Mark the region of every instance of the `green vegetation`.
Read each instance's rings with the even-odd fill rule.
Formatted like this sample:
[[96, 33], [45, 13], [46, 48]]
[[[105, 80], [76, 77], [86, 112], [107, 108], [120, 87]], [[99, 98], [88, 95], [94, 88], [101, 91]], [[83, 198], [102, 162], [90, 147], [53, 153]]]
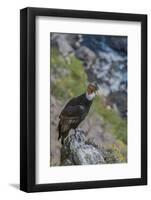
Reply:
[[103, 151], [104, 155], [104, 158], [107, 163], [123, 163], [127, 162], [127, 154], [126, 147], [122, 142], [118, 140], [117, 143], [118, 144], [113, 144], [106, 148], [104, 152]]
[[[51, 84], [51, 93], [58, 99], [65, 102], [65, 101], [74, 96], [80, 95], [81, 93], [85, 92], [87, 81], [87, 76], [82, 65], [81, 61], [80, 61], [74, 56], [70, 56], [70, 62], [65, 61], [65, 59], [60, 55], [59, 54], [55, 48], [52, 48], [51, 55], [51, 72], [53, 75], [61, 73], [56, 77], [56, 79]], [[105, 124], [105, 128], [110, 132], [116, 136], [116, 138], [126, 144], [127, 144], [127, 121], [122, 119], [119, 115], [118, 113], [113, 110], [109, 110], [104, 106], [103, 99], [99, 96], [97, 96], [93, 104], [93, 108], [96, 113], [98, 113], [101, 118], [103, 117]], [[65, 72], [66, 73], [62, 73], [63, 69]]]
[[108, 129], [110, 133], [111, 131], [115, 136], [126, 144], [127, 142], [127, 120], [122, 119], [117, 112], [111, 109], [110, 110], [105, 107], [102, 99], [98, 96], [97, 96], [94, 103], [94, 108], [97, 113], [102, 116], [104, 120], [107, 123], [105, 124], [107, 131]]
[[70, 63], [69, 63], [63, 58], [58, 54], [56, 49], [52, 48], [51, 57], [52, 55], [51, 64], [51, 69], [55, 74], [55, 70], [59, 68], [63, 68], [63, 70], [67, 72], [67, 75], [60, 74], [60, 78], [59, 76], [52, 85], [51, 89], [52, 94], [58, 98], [60, 100], [66, 100], [76, 95], [79, 95], [84, 92], [86, 87], [87, 79], [86, 73], [85, 73], [81, 62], [73, 56], [70, 57]]

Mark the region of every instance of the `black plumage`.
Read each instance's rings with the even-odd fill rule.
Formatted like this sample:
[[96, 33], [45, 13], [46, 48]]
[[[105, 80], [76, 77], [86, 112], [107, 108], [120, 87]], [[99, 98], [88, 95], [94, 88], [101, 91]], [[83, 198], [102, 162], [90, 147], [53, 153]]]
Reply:
[[61, 137], [61, 143], [63, 144], [65, 136], [66, 138], [68, 134], [71, 129], [76, 129], [80, 123], [84, 120], [88, 113], [93, 100], [88, 100], [86, 96], [86, 93], [83, 94], [70, 100], [66, 105], [62, 111], [59, 117], [60, 119], [58, 127], [58, 130], [59, 134], [58, 141]]

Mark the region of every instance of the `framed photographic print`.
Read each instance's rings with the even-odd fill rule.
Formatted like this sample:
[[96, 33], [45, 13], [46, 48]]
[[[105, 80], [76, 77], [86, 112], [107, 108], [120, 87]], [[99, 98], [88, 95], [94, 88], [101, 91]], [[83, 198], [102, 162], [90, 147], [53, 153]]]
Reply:
[[78, 189], [82, 189], [139, 185], [147, 185], [147, 16], [142, 14], [133, 14], [85, 11], [38, 8], [26, 8], [21, 10], [20, 15], [20, 128], [20, 189], [27, 192], [33, 192]]

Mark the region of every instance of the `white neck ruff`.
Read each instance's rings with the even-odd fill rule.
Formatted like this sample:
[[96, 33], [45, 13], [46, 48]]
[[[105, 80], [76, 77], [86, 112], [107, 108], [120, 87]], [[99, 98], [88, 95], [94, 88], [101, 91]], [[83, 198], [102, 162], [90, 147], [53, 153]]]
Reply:
[[90, 94], [86, 93], [86, 98], [90, 101], [92, 101], [96, 95], [94, 92]]

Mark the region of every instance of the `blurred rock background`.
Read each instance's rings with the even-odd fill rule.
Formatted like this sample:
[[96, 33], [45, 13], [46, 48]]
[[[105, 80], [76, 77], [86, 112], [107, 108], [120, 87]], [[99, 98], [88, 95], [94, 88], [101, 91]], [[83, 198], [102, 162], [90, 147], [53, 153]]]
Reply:
[[80, 124], [79, 128], [83, 130], [85, 136], [85, 140], [92, 144], [94, 148], [96, 145], [103, 153], [105, 163], [120, 163], [127, 162], [127, 36], [105, 36], [91, 35], [69, 34], [65, 34], [51, 33], [50, 37], [51, 41], [51, 61], [50, 65], [51, 73], [51, 100], [50, 104], [51, 120], [50, 163], [51, 166], [55, 166], [62, 165], [61, 160], [63, 148], [57, 138], [58, 136], [57, 127], [59, 119], [58, 117], [62, 109], [68, 100], [73, 97], [85, 92], [88, 82], [96, 81], [99, 87], [98, 95], [95, 99], [87, 118]]

